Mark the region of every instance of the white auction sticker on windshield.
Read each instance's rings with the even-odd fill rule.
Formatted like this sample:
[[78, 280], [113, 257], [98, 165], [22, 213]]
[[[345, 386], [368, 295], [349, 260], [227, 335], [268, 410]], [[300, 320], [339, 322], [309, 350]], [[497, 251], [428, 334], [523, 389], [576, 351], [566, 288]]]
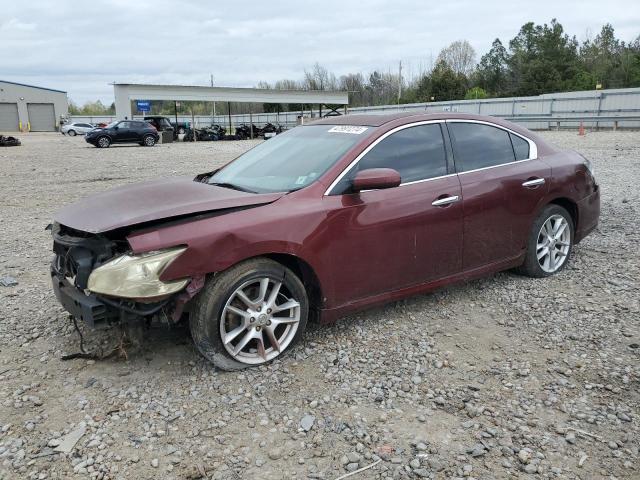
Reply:
[[338, 133], [357, 134], [361, 134], [369, 128], [361, 126], [343, 125], [335, 126], [328, 130], [328, 132], [333, 133]]

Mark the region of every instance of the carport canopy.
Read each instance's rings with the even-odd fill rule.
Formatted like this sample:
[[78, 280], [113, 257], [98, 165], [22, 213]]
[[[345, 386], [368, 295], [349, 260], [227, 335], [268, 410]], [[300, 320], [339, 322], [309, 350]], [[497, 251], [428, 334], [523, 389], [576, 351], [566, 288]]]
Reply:
[[119, 120], [132, 117], [131, 100], [203, 101], [222, 102], [281, 103], [315, 104], [326, 105], [348, 105], [348, 91], [294, 90], [283, 90], [247, 88], [167, 85], [114, 83], [114, 89], [116, 116]]

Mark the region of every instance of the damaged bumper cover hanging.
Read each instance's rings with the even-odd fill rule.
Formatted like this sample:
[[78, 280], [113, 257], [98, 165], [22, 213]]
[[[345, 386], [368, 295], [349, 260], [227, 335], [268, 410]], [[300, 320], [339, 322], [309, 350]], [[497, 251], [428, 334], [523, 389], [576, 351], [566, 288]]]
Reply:
[[52, 284], [55, 295], [64, 308], [75, 318], [83, 321], [90, 327], [94, 328], [132, 320], [138, 318], [149, 318], [162, 312], [167, 319], [179, 320], [185, 304], [204, 284], [203, 278], [185, 279], [168, 282], [161, 281], [159, 277], [163, 270], [186, 249], [182, 247], [132, 256], [127, 250], [126, 241], [114, 241], [99, 235], [88, 235], [73, 231], [65, 231], [57, 224], [52, 229], [55, 256], [51, 265]]

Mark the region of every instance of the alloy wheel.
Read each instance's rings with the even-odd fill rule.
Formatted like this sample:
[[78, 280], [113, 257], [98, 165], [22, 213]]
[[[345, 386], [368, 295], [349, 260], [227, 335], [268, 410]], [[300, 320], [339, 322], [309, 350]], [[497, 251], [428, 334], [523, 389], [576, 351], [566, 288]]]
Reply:
[[536, 251], [538, 262], [543, 271], [549, 273], [553, 273], [560, 269], [567, 259], [569, 252], [571, 243], [571, 228], [566, 218], [559, 214], [555, 214], [548, 218], [542, 226], [538, 234]]
[[225, 305], [220, 322], [220, 334], [225, 350], [237, 361], [248, 364], [260, 364], [271, 360], [284, 351], [294, 338], [300, 321], [301, 309], [300, 302], [292, 297], [286, 286], [278, 279], [263, 277], [243, 283], [231, 294]]
[[151, 136], [147, 136], [144, 141], [146, 146], [152, 146], [155, 144], [155, 140]]
[[108, 138], [104, 137], [103, 137], [98, 140], [98, 143], [101, 148], [105, 148], [109, 146], [110, 142]]

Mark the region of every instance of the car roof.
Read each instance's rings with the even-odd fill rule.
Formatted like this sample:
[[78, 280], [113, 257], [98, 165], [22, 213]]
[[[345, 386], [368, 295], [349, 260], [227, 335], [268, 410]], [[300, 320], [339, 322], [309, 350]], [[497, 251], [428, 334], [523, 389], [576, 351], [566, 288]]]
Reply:
[[455, 119], [486, 121], [499, 124], [504, 122], [501, 118], [471, 114], [446, 112], [440, 113], [404, 112], [396, 112], [398, 113], [378, 114], [351, 114], [338, 116], [326, 117], [307, 124], [322, 125], [356, 125], [378, 127], [390, 122], [398, 120], [406, 119], [406, 122], [399, 123], [408, 123], [416, 121]]
[[465, 120], [487, 122], [509, 129], [536, 142], [539, 153], [551, 153], [557, 149], [529, 130], [519, 125], [498, 117], [452, 112], [431, 113], [411, 112], [395, 112], [397, 113], [379, 114], [352, 114], [327, 117], [304, 124], [305, 125], [347, 125], [377, 127], [382, 127], [387, 124], [392, 122], [397, 126], [422, 121], [445, 120]]

